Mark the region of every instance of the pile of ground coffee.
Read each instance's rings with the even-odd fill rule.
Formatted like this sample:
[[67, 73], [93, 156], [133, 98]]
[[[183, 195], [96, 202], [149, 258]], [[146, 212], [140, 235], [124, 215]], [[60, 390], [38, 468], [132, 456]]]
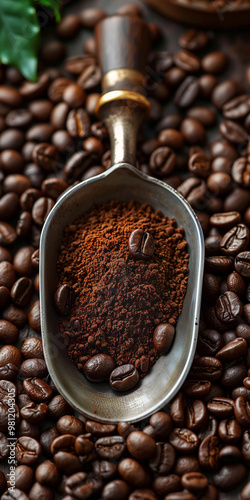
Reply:
[[[186, 291], [188, 275], [188, 256], [183, 228], [177, 228], [175, 219], [164, 216], [159, 210], [155, 211], [148, 205], [142, 205], [134, 201], [127, 203], [116, 201], [109, 201], [93, 207], [65, 229], [57, 266], [59, 277], [58, 287], [67, 284], [73, 287], [76, 299], [69, 313], [59, 321], [63, 340], [66, 344], [70, 359], [82, 370], [85, 363], [93, 356], [99, 353], [109, 354], [118, 366], [128, 363], [134, 364], [142, 378], [159, 357], [153, 343], [153, 334], [156, 326], [162, 323], [175, 324], [181, 311]], [[139, 228], [147, 231], [154, 237], [155, 249], [151, 258], [146, 260], [138, 260], [130, 253], [128, 243], [131, 232]]]

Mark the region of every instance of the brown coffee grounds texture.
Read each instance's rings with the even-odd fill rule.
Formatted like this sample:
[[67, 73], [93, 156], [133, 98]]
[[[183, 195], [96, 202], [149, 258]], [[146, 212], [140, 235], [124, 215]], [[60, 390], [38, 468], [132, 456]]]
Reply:
[[[89, 358], [98, 353], [106, 353], [113, 357], [117, 366], [128, 363], [134, 363], [142, 378], [159, 357], [153, 345], [153, 333], [156, 326], [161, 323], [167, 322], [175, 324], [182, 309], [187, 286], [188, 274], [188, 259], [187, 246], [183, 228], [177, 228], [175, 219], [164, 216], [159, 210], [155, 211], [147, 204], [141, 205], [135, 201], [128, 202], [110, 201], [93, 207], [65, 229], [57, 266], [59, 277], [58, 286], [66, 283], [72, 286], [77, 297], [69, 315], [60, 320], [60, 330], [70, 358], [82, 370], [84, 364]], [[128, 240], [131, 232], [139, 228], [152, 234], [155, 241], [155, 251], [150, 260], [137, 260], [129, 253]]]

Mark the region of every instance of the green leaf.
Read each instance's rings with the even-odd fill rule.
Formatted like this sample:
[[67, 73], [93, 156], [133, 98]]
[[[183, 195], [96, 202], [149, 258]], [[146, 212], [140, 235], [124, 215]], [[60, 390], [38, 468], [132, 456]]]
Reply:
[[55, 16], [56, 22], [59, 22], [61, 18], [59, 6], [60, 2], [60, 0], [35, 0], [38, 1], [43, 5], [49, 7], [53, 12]]
[[36, 11], [31, 0], [0, 0], [0, 61], [4, 64], [10, 64], [16, 66], [27, 79], [34, 81], [37, 79], [37, 58], [36, 56], [39, 44], [40, 34], [40, 28], [37, 20]]

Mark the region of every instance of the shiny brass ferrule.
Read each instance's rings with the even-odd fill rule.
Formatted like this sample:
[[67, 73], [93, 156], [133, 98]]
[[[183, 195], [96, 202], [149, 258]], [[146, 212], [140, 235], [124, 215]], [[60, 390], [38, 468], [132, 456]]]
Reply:
[[117, 90], [111, 91], [106, 93], [101, 96], [97, 104], [95, 111], [98, 116], [100, 109], [103, 105], [117, 101], [126, 101], [135, 103], [140, 107], [144, 108], [147, 116], [149, 116], [151, 110], [151, 106], [149, 102], [146, 97], [142, 95], [137, 92], [124, 90]]
[[110, 70], [103, 76], [102, 81], [102, 86], [103, 92], [107, 92], [113, 90], [133, 90], [142, 93], [145, 87], [145, 80], [143, 75], [139, 72], [137, 70], [125, 68], [120, 68], [118, 69]]

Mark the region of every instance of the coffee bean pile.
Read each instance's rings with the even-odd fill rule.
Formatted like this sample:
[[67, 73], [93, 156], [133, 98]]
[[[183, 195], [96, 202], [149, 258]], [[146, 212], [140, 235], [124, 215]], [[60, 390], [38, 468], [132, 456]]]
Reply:
[[[173, 54], [164, 51], [151, 53], [148, 63], [150, 71], [146, 76], [146, 87], [152, 107], [150, 126], [153, 137], [142, 131], [138, 143], [138, 168], [159, 178], [178, 189], [197, 212], [204, 232], [206, 253], [202, 314], [196, 355], [188, 378], [168, 410], [152, 415], [149, 421], [133, 425], [122, 423], [115, 425], [99, 424], [74, 415], [72, 410], [58, 393], [48, 375], [42, 352], [38, 295], [39, 245], [40, 232], [46, 217], [60, 195], [72, 185], [106, 170], [111, 165], [107, 129], [95, 118], [94, 109], [99, 96], [101, 75], [93, 36], [84, 41], [84, 54], [65, 59], [66, 41], [83, 29], [90, 29], [107, 14], [97, 9], [84, 9], [78, 17], [66, 15], [56, 29], [57, 40], [42, 44], [39, 81], [35, 83], [26, 82], [15, 68], [0, 66], [0, 172], [1, 188], [0, 211], [0, 299], [1, 306], [0, 339], [0, 499], [53, 500], [56, 496], [65, 500], [87, 499], [118, 500], [210, 500], [236, 498], [235, 487], [239, 487], [242, 500], [250, 499], [250, 484], [246, 473], [250, 463], [250, 252], [249, 244], [250, 206], [250, 154], [249, 145], [250, 121], [250, 69], [247, 70], [247, 86], [221, 76], [228, 61], [223, 53], [209, 50], [209, 39], [206, 33], [193, 30], [186, 32], [179, 40], [180, 50]], [[16, 451], [15, 492], [5, 492], [13, 480], [8, 462], [11, 450], [8, 445], [8, 402], [14, 397], [11, 413], [15, 422]], [[206, 131], [219, 120], [218, 139], [209, 144]], [[127, 6], [119, 14], [141, 15], [139, 7]], [[164, 116], [163, 105], [171, 100], [176, 107], [174, 112]], [[157, 41], [160, 35], [158, 27], [150, 24], [151, 36]], [[53, 66], [58, 60], [63, 61], [63, 71]]]

